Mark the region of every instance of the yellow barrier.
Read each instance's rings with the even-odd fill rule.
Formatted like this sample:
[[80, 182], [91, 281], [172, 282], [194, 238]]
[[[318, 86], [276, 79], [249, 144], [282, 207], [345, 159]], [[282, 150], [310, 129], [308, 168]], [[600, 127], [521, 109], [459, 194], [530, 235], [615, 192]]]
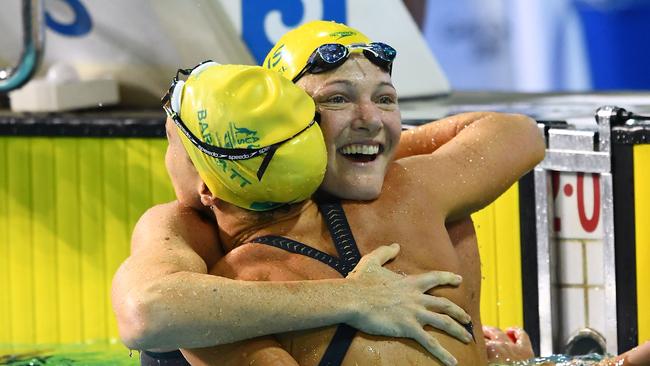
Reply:
[[523, 313], [520, 236], [519, 201], [518, 184], [515, 184], [492, 204], [472, 216], [477, 234], [481, 259], [482, 276], [481, 291], [481, 316], [483, 324], [505, 328], [511, 326], [523, 327]]
[[173, 199], [173, 192], [164, 168], [164, 154], [166, 143], [163, 139], [0, 137], [0, 229], [0, 344], [75, 343], [91, 340], [107, 340], [118, 336], [110, 305], [110, 283], [115, 270], [128, 254], [130, 233], [136, 221], [145, 210], [155, 204]]
[[648, 310], [650, 306], [650, 261], [650, 173], [648, 170], [650, 166], [650, 145], [634, 145], [634, 166], [635, 208], [636, 248], [637, 291], [638, 317], [638, 338], [639, 344], [650, 339], [650, 314]]

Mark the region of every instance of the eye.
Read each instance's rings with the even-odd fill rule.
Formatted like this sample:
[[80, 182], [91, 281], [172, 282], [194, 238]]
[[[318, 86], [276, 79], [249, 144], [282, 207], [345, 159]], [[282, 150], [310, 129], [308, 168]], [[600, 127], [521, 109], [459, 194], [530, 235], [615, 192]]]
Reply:
[[390, 95], [382, 95], [377, 98], [377, 102], [380, 104], [394, 104], [396, 103], [396, 99], [394, 96]]
[[326, 103], [337, 104], [339, 104], [346, 103], [348, 99], [341, 95], [334, 95], [327, 98]]

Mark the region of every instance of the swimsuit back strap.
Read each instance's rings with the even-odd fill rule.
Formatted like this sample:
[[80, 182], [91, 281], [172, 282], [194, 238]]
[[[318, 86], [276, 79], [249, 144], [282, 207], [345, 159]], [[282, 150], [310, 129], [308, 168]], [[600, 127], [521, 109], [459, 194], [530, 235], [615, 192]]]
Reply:
[[[361, 256], [348, 223], [345, 213], [339, 201], [331, 202], [319, 202], [318, 207], [324, 217], [327, 226], [341, 261], [346, 264], [347, 272], [343, 275], [345, 276], [357, 265], [360, 260]], [[318, 366], [337, 366], [341, 365], [356, 334], [357, 330], [345, 324], [340, 324], [330, 342]]]
[[352, 342], [358, 330], [346, 324], [340, 324], [337, 328], [318, 366], [337, 366], [341, 365]]
[[351, 270], [357, 265], [361, 258], [361, 256], [349, 225], [344, 211], [339, 201], [331, 201], [327, 202], [320, 202], [318, 205], [319, 209], [324, 217], [327, 226], [335, 246], [340, 258], [347, 266]]
[[269, 235], [267, 236], [263, 236], [252, 239], [252, 242], [263, 244], [279, 248], [290, 252], [307, 256], [320, 261], [326, 264], [336, 270], [344, 277], [353, 269], [348, 267], [347, 264], [336, 258], [328, 254], [306, 245], [288, 238], [277, 236]]

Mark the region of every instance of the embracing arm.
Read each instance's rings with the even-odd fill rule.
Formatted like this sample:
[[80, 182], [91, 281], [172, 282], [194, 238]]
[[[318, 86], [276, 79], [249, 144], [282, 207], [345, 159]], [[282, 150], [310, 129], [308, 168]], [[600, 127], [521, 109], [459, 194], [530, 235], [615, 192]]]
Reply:
[[[436, 311], [447, 314], [463, 322], [468, 321], [467, 313], [444, 299], [438, 299], [424, 294], [429, 288], [445, 284], [459, 285], [460, 281], [458, 277], [449, 273], [430, 273], [416, 276], [402, 277], [380, 267], [341, 279], [283, 282], [250, 282], [209, 275], [207, 270], [223, 255], [217, 251], [218, 239], [214, 221], [206, 222], [197, 212], [175, 203], [155, 206], [144, 214], [134, 230], [131, 256], [120, 267], [113, 281], [112, 298], [121, 338], [129, 348], [163, 351], [180, 348], [208, 347], [264, 335], [345, 323], [371, 334], [416, 338], [430, 350], [439, 352], [432, 337], [426, 337], [422, 328], [427, 321], [417, 319], [415, 312]], [[386, 303], [392, 299], [401, 301], [398, 305]], [[459, 334], [451, 325], [448, 333]]]
[[[353, 285], [344, 281], [320, 281], [316, 283], [269, 283], [240, 281], [209, 275], [208, 270], [221, 256], [215, 222], [206, 222], [196, 211], [183, 207], [176, 202], [157, 206], [147, 211], [137, 224], [133, 233], [131, 254], [118, 270], [113, 280], [112, 299], [121, 338], [128, 347], [137, 349], [164, 350], [212, 346], [268, 334], [322, 326], [353, 320], [356, 311]], [[268, 308], [269, 302], [274, 304], [273, 311]], [[302, 306], [307, 300], [311, 306]], [[327, 296], [337, 292], [337, 297]]]
[[423, 185], [420, 189], [427, 190], [432, 198], [445, 215], [448, 222], [466, 216], [490, 203], [543, 159], [545, 150], [544, 140], [534, 120], [522, 115], [485, 112], [481, 117], [460, 131], [457, 136], [431, 154], [416, 156], [399, 160], [397, 164], [410, 173], [409, 178], [413, 183], [425, 181], [435, 181], [435, 184]]
[[402, 132], [396, 154], [395, 160], [406, 157], [416, 155], [428, 154], [432, 153], [440, 147], [454, 138], [461, 131], [467, 126], [479, 120], [490, 112], [470, 112], [446, 117], [439, 120], [433, 121]]

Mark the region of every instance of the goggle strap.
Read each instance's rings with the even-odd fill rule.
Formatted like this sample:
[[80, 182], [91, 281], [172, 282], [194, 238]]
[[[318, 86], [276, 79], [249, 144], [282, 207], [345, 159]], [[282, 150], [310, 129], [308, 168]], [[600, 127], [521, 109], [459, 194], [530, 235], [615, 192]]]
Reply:
[[270, 162], [276, 151], [279, 146], [278, 144], [272, 144], [274, 145], [270, 145], [270, 148], [266, 154], [259, 168], [258, 167], [257, 176], [258, 179], [260, 182]]
[[170, 104], [172, 111], [178, 114], [180, 113], [181, 96], [183, 89], [184, 83], [186, 83], [182, 80], [177, 80], [174, 84], [172, 92], [170, 98]]
[[182, 121], [177, 113], [171, 116], [174, 122], [195, 147], [205, 154], [215, 158], [229, 160], [247, 160], [266, 153], [280, 145], [292, 139], [312, 126], [316, 122], [313, 120], [304, 128], [289, 138], [267, 146], [255, 149], [239, 148], [224, 148], [208, 144], [202, 141], [192, 133]]

